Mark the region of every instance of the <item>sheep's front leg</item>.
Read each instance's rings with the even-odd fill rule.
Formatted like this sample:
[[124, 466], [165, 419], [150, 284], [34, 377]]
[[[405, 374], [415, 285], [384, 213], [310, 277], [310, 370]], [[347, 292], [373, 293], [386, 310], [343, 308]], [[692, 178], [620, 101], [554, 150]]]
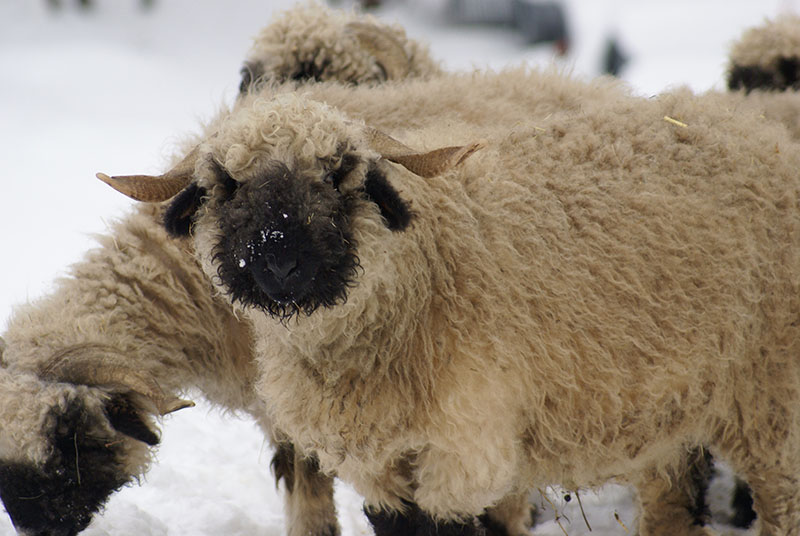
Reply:
[[298, 453], [291, 443], [280, 443], [271, 464], [277, 481], [284, 481], [287, 495], [285, 505], [289, 536], [338, 536], [340, 532], [335, 509], [333, 490], [333, 478], [322, 473], [315, 458]]

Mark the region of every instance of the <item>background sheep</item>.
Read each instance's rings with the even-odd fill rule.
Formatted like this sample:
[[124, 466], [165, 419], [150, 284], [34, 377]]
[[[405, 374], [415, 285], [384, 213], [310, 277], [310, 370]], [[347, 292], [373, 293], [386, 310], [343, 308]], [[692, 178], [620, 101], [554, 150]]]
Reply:
[[441, 67], [430, 57], [427, 46], [408, 38], [400, 26], [383, 23], [372, 17], [331, 9], [316, 2], [310, 2], [284, 12], [256, 36], [243, 66], [240, 93], [257, 89], [263, 81], [303, 80], [326, 81], [331, 80], [355, 84], [374, 83], [398, 79], [434, 76], [442, 73]]
[[[303, 97], [285, 93], [272, 99], [249, 98], [198, 147], [196, 167], [183, 178], [191, 183], [173, 200], [172, 228], [193, 229], [197, 253], [206, 273], [253, 324], [260, 377], [256, 387], [280, 429], [365, 494], [376, 526], [414, 504], [455, 531], [473, 530], [457, 523], [510, 492], [561, 482], [567, 489], [595, 486], [611, 478], [636, 484], [641, 501], [640, 534], [701, 534], [688, 512], [692, 488], [688, 451], [702, 445], [726, 460], [751, 483], [764, 534], [791, 534], [798, 527], [796, 369], [799, 258], [792, 252], [798, 227], [798, 151], [784, 129], [746, 106], [732, 111], [730, 95], [675, 93], [649, 100], [633, 98], [611, 83], [582, 84], [560, 76], [516, 71], [408, 82], [391, 87], [306, 86]], [[453, 145], [431, 169], [408, 146], [371, 144], [382, 139], [361, 121], [419, 148]], [[487, 147], [457, 165], [480, 145], [462, 143], [485, 138]], [[388, 158], [424, 175], [445, 174], [425, 179], [387, 162]]]

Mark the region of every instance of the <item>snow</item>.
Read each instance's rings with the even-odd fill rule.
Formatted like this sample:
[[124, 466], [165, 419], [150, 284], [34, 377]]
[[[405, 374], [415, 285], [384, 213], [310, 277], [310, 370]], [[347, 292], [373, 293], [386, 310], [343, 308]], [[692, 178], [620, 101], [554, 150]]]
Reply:
[[[131, 203], [94, 178], [95, 171], [158, 173], [184, 134], [191, 133], [223, 103], [231, 101], [238, 88], [238, 69], [252, 37], [275, 10], [291, 6], [291, 0], [226, 0], [158, 0], [154, 9], [146, 13], [136, 0], [98, 0], [96, 10], [83, 14], [71, 2], [59, 13], [48, 12], [45, 0], [3, 0], [0, 4], [0, 161], [5, 191], [0, 198], [0, 247], [3, 253], [0, 283], [0, 328], [14, 305], [47, 293], [51, 282], [93, 245], [90, 234], [106, 231], [106, 222], [125, 212]], [[615, 34], [632, 60], [622, 75], [639, 95], [650, 95], [684, 83], [699, 91], [722, 87], [727, 49], [744, 28], [799, 6], [780, 0], [564, 0], [574, 43], [567, 58], [556, 58], [550, 46], [527, 47], [522, 36], [505, 28], [482, 25], [459, 26], [442, 19], [443, 0], [387, 0], [377, 15], [403, 24], [410, 35], [430, 43], [433, 54], [450, 69], [494, 68], [528, 62], [542, 66], [554, 61], [580, 76], [597, 76], [605, 39]], [[267, 467], [272, 454], [254, 424], [202, 404], [165, 418], [163, 438], [154, 466], [141, 482], [116, 494], [85, 533], [90, 536], [277, 535], [285, 533], [281, 498]], [[626, 487], [608, 485], [599, 492], [580, 495], [593, 535], [624, 535], [635, 528], [633, 495]], [[549, 491], [546, 500], [536, 492], [532, 499], [545, 510], [534, 532], [538, 535], [589, 534], [575, 499], [566, 503], [561, 492]], [[345, 536], [370, 534], [357, 495], [345, 485], [337, 485], [339, 515]], [[0, 515], [0, 536], [15, 533], [6, 516]], [[715, 497], [724, 497], [729, 480], [722, 479], [712, 491]]]

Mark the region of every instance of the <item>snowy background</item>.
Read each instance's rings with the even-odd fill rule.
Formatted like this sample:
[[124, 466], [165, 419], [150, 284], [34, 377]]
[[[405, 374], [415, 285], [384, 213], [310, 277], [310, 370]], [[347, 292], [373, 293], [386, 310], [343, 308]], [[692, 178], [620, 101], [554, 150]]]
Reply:
[[[0, 0], [0, 185], [0, 332], [14, 305], [47, 293], [50, 283], [93, 245], [89, 234], [106, 230], [106, 222], [129, 209], [128, 201], [94, 178], [94, 172], [159, 172], [180, 139], [235, 96], [240, 64], [253, 36], [275, 11], [292, 5], [292, 0], [156, 0], [155, 7], [145, 13], [137, 0], [96, 0], [96, 10], [83, 12], [70, 0], [59, 13], [47, 10], [45, 0]], [[507, 29], [483, 25], [461, 26], [447, 22], [441, 13], [445, 0], [387, 0], [376, 15], [403, 24], [411, 36], [430, 43], [433, 55], [451, 70], [529, 62], [542, 65], [555, 61], [588, 78], [599, 74], [605, 39], [615, 34], [631, 59], [622, 75], [639, 94], [647, 96], [684, 83], [699, 91], [722, 87], [728, 47], [743, 29], [800, 6], [785, 0], [564, 0], [573, 44], [568, 57], [556, 59], [551, 46], [527, 46], [522, 36]], [[272, 454], [252, 422], [225, 416], [202, 404], [166, 418], [159, 460], [140, 485], [127, 488], [112, 498], [105, 512], [84, 534], [94, 536], [283, 535], [282, 501], [267, 467]], [[581, 494], [593, 535], [624, 535], [634, 525], [631, 493], [624, 488], [609, 485], [597, 494]], [[574, 500], [566, 505], [560, 493], [551, 492], [546, 500], [537, 493], [533, 501], [546, 507], [533, 534], [578, 536], [589, 533]], [[337, 487], [337, 499], [344, 536], [369, 534], [359, 498], [345, 486]], [[0, 536], [15, 533], [7, 517], [0, 512]], [[559, 511], [557, 523], [552, 506]]]

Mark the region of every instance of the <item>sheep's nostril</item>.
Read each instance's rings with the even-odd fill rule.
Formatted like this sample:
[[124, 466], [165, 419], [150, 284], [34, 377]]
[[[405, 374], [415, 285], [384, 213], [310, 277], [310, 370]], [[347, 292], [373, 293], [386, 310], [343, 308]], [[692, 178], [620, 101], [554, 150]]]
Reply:
[[297, 260], [292, 256], [269, 256], [266, 261], [267, 267], [273, 274], [277, 280], [283, 282], [297, 269]]

